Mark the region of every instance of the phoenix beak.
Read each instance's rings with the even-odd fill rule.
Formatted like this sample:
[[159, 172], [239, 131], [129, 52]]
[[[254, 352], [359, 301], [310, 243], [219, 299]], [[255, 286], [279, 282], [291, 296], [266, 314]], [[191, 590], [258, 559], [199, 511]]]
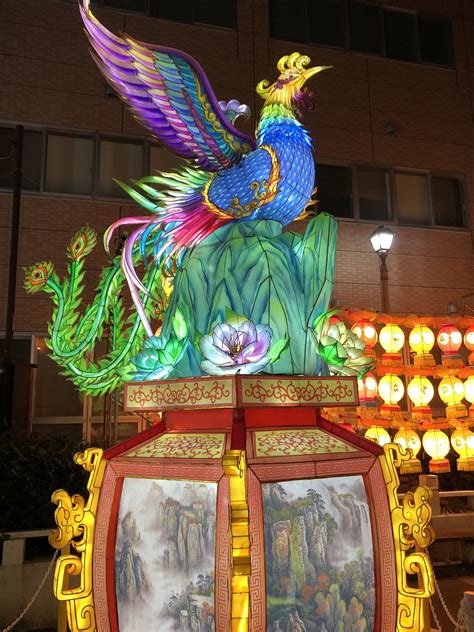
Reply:
[[309, 68], [305, 70], [302, 74], [302, 83], [304, 83], [313, 76], [325, 70], [333, 68], [333, 66], [318, 66], [310, 68]]

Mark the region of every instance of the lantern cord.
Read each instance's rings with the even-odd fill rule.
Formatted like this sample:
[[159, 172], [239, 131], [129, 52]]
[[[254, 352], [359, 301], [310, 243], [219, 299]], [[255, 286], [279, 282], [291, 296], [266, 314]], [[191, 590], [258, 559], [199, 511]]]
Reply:
[[23, 618], [32, 606], [42, 589], [53, 567], [57, 557], [59, 553], [58, 549], [54, 554], [44, 575], [36, 591], [24, 609], [17, 617], [12, 623], [2, 630], [2, 632], [8, 632], [12, 630]]
[[442, 632], [442, 629], [438, 618], [436, 614], [432, 600], [433, 599], [429, 599], [429, 603], [431, 614], [436, 625], [437, 630], [438, 632]]
[[[451, 623], [455, 626], [456, 630], [458, 627], [458, 622], [452, 615], [441, 592], [436, 576], [433, 571], [433, 577], [436, 590], [442, 607]], [[434, 612], [434, 609], [431, 598], [430, 600], [430, 608], [433, 614], [436, 624], [441, 632], [441, 628]], [[431, 565], [433, 569], [433, 565], [431, 564]]]

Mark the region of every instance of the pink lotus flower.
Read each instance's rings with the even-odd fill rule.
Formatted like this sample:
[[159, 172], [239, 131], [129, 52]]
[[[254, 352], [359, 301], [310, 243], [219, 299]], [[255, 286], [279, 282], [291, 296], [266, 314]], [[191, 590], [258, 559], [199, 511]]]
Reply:
[[253, 374], [263, 369], [270, 361], [274, 361], [280, 354], [284, 347], [278, 350], [276, 355], [270, 347], [272, 339], [272, 329], [265, 325], [256, 325], [251, 321], [240, 316], [233, 316], [225, 322], [216, 326], [211, 334], [202, 336], [200, 340], [200, 349], [205, 359], [201, 363], [201, 367], [204, 372], [210, 375]]

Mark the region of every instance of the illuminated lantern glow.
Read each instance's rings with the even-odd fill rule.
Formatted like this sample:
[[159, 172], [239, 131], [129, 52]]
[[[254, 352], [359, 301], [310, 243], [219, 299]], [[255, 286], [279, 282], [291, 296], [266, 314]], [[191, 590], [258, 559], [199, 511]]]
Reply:
[[353, 333], [365, 343], [366, 347], [364, 353], [364, 355], [371, 357], [375, 357], [375, 352], [373, 348], [376, 344], [378, 340], [378, 336], [377, 331], [374, 325], [371, 321], [365, 319], [363, 320], [357, 321], [352, 325], [351, 329]]
[[386, 444], [392, 442], [389, 433], [383, 427], [379, 426], [370, 426], [364, 435], [367, 439], [376, 443], [382, 447]]
[[394, 436], [394, 441], [404, 450], [410, 449], [412, 457], [407, 461], [403, 461], [400, 467], [400, 472], [403, 474], [414, 473], [418, 473], [422, 471], [421, 463], [418, 458], [416, 458], [421, 448], [421, 441], [414, 429], [402, 427]]
[[416, 419], [421, 418], [432, 417], [432, 412], [429, 405], [434, 395], [434, 388], [431, 382], [427, 377], [416, 375], [409, 383], [407, 387], [407, 394], [414, 405], [411, 410], [412, 416]]
[[463, 338], [461, 332], [455, 327], [451, 325], [444, 325], [439, 331], [436, 339], [438, 345], [442, 352], [442, 365], [450, 367], [456, 367], [463, 366], [462, 358], [459, 353], [459, 350], [462, 344]]
[[451, 444], [453, 448], [458, 454], [459, 456], [457, 460], [457, 469], [460, 471], [474, 471], [474, 432], [466, 426], [462, 426], [455, 429], [451, 436]]
[[438, 385], [438, 390], [440, 398], [446, 405], [446, 416], [449, 418], [458, 418], [467, 416], [467, 411], [465, 406], [461, 403], [464, 396], [464, 386], [462, 381], [456, 376], [445, 376]]
[[391, 374], [385, 374], [380, 380], [378, 389], [380, 397], [384, 400], [384, 404], [380, 408], [381, 414], [391, 414], [399, 412], [401, 410], [398, 402], [403, 398], [405, 389], [402, 380], [397, 375]]
[[405, 336], [403, 331], [397, 324], [389, 323], [382, 328], [379, 333], [379, 341], [385, 352], [382, 356], [382, 363], [389, 365], [402, 365], [402, 356], [400, 352], [404, 345], [405, 341]]
[[360, 405], [368, 407], [375, 407], [376, 403], [373, 401], [377, 394], [377, 380], [374, 374], [368, 371], [362, 378], [358, 378], [358, 390]]
[[465, 398], [471, 405], [469, 408], [469, 416], [474, 418], [474, 375], [468, 378], [464, 383], [464, 392]]
[[410, 350], [415, 354], [413, 359], [415, 367], [428, 367], [435, 366], [436, 362], [433, 356], [430, 352], [434, 345], [435, 341], [435, 337], [433, 332], [429, 327], [420, 324], [416, 326], [410, 331], [409, 338], [409, 342]]
[[431, 429], [424, 433], [422, 441], [423, 447], [425, 451], [431, 458], [429, 465], [429, 471], [433, 473], [445, 473], [450, 472], [450, 465], [446, 457], [450, 449], [450, 443], [449, 438], [443, 431], [436, 429]]
[[468, 359], [469, 365], [474, 365], [474, 326], [470, 326], [465, 332], [464, 337], [464, 344], [470, 352]]

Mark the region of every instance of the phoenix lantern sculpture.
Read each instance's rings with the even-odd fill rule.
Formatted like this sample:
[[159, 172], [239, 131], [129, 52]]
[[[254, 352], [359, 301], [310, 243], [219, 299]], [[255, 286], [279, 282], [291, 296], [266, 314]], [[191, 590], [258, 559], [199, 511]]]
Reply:
[[[118, 183], [149, 214], [120, 219], [112, 224], [104, 235], [104, 248], [110, 253], [114, 233], [123, 226], [128, 232], [122, 251], [103, 272], [95, 299], [81, 315], [78, 311], [82, 289], [84, 257], [95, 247], [96, 235], [89, 227], [79, 230], [68, 245], [69, 268], [67, 277], [61, 282], [50, 262], [41, 262], [26, 270], [25, 288], [31, 292], [42, 290], [50, 294], [55, 304], [48, 343], [53, 357], [81, 390], [96, 394], [108, 391], [123, 380], [257, 372], [314, 375], [336, 372], [355, 375], [368, 368], [369, 359], [362, 357], [364, 344], [341, 324], [331, 325], [327, 311], [333, 283], [334, 254], [337, 228], [335, 220], [324, 212], [311, 219], [303, 236], [281, 229], [304, 214], [311, 201], [316, 176], [311, 138], [299, 120], [313, 103], [305, 82], [327, 67], [309, 67], [310, 59], [296, 52], [281, 58], [277, 64], [279, 75], [273, 84], [263, 79], [255, 89], [264, 101], [254, 140], [233, 126], [239, 116], [249, 117], [249, 108], [235, 100], [218, 101], [201, 66], [184, 51], [137, 41], [130, 36], [112, 34], [93, 15], [86, 0], [79, 7], [93, 57], [104, 76], [159, 143], [187, 162], [175, 172], [150, 175], [131, 184]], [[91, 352], [107, 327], [111, 349], [105, 357], [91, 361]], [[126, 318], [120, 289], [126, 281], [136, 310]]]

